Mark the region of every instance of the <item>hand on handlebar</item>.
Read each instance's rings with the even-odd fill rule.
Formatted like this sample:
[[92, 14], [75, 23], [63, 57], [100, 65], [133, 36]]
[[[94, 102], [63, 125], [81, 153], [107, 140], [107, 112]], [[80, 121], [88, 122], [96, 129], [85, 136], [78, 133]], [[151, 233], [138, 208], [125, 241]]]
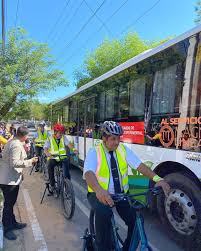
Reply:
[[169, 195], [171, 188], [169, 184], [164, 180], [161, 180], [157, 182], [156, 186], [161, 187], [162, 188], [164, 192], [166, 197]]
[[32, 164], [34, 164], [38, 162], [38, 156], [37, 158], [36, 156], [31, 159], [32, 160]]
[[46, 156], [49, 158], [53, 157], [52, 156], [52, 154], [48, 152], [47, 154], [46, 152]]
[[110, 205], [108, 206], [112, 207], [114, 206], [114, 202], [111, 197], [109, 193], [107, 193], [109, 192], [101, 188], [96, 191], [96, 196], [100, 202], [106, 205]]

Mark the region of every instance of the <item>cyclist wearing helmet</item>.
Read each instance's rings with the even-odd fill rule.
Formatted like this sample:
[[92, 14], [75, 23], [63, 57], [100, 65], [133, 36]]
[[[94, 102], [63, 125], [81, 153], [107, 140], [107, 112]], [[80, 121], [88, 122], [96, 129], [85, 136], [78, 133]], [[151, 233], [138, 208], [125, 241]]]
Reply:
[[[84, 165], [84, 174], [88, 187], [88, 200], [92, 208], [95, 212], [96, 217], [95, 220], [95, 225], [96, 239], [98, 251], [107, 251], [111, 250], [110, 246], [111, 240], [110, 241], [111, 215], [111, 208], [114, 204], [110, 194], [121, 193], [129, 193], [128, 174], [128, 166], [139, 171], [141, 173], [157, 183], [157, 185], [162, 187], [166, 195], [169, 193], [170, 189], [169, 185], [165, 181], [146, 166], [141, 161], [129, 148], [120, 143], [120, 137], [123, 133], [123, 129], [118, 123], [111, 121], [104, 121], [102, 128], [102, 138], [103, 142], [96, 147], [91, 149], [88, 153]], [[122, 251], [128, 251], [136, 216], [135, 212], [126, 200], [115, 203], [115, 205], [118, 213], [128, 227], [127, 237], [124, 243]]]
[[57, 124], [53, 126], [54, 134], [50, 137], [48, 139], [45, 143], [44, 147], [44, 151], [46, 155], [48, 158], [47, 164], [49, 177], [50, 185], [50, 192], [53, 193], [54, 188], [55, 184], [54, 173], [54, 168], [61, 159], [62, 159], [62, 165], [64, 172], [64, 177], [68, 177], [70, 180], [69, 163], [67, 157], [60, 157], [53, 156], [58, 154], [61, 155], [66, 155], [67, 151], [66, 147], [68, 147], [76, 153], [78, 152], [68, 140], [66, 135], [64, 135], [65, 133], [65, 128], [62, 124]]
[[[35, 135], [34, 136], [34, 140], [35, 150], [36, 156], [40, 156], [41, 158], [42, 150], [44, 145], [46, 140], [47, 140], [50, 135], [47, 131], [46, 129], [45, 131], [45, 122], [40, 122], [38, 126], [38, 129]], [[38, 172], [39, 170], [39, 168], [40, 162], [37, 162], [37, 166], [35, 168], [35, 172]]]

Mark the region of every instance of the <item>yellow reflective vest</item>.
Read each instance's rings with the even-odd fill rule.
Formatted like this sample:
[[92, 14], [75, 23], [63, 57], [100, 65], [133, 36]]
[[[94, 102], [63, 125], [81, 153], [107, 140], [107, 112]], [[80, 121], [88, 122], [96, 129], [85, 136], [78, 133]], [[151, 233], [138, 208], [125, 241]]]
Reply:
[[43, 147], [45, 142], [48, 138], [48, 134], [47, 131], [44, 131], [43, 135], [41, 131], [37, 131], [38, 135], [38, 136], [35, 140], [35, 146], [42, 147]]
[[59, 161], [68, 158], [65, 156], [62, 157], [62, 155], [66, 155], [66, 150], [64, 142], [64, 138], [63, 136], [60, 140], [59, 146], [56, 141], [56, 140], [53, 136], [49, 138], [50, 143], [50, 147], [49, 152], [53, 155], [60, 155], [60, 158], [59, 156], [57, 157], [53, 157], [53, 159], [57, 160], [55, 161]]
[[4, 145], [8, 142], [7, 139], [6, 139], [2, 136], [0, 134], [0, 144]]
[[[95, 174], [99, 184], [104, 190], [108, 190], [110, 177], [110, 172], [107, 159], [105, 153], [102, 143], [101, 143], [94, 149], [96, 149], [97, 157], [97, 163], [96, 174]], [[121, 177], [121, 180], [124, 192], [128, 192], [129, 187], [128, 180], [128, 166], [126, 162], [126, 150], [123, 144], [119, 144], [119, 145], [115, 152], [116, 154], [118, 165]], [[88, 185], [88, 192], [93, 192], [93, 191]]]

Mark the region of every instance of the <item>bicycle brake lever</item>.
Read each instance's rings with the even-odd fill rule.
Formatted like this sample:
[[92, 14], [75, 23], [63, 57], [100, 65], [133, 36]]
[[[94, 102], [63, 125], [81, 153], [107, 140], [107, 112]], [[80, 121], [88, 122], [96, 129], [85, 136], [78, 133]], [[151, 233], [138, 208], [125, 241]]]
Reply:
[[152, 190], [152, 194], [155, 196], [156, 196], [163, 193], [163, 189], [160, 187], [156, 187]]

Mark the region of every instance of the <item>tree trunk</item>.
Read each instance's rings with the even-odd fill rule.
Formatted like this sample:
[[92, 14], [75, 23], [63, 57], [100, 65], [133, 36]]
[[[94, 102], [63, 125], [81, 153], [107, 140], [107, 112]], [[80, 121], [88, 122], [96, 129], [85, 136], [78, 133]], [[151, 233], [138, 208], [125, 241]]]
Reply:
[[13, 99], [11, 99], [7, 102], [6, 102], [2, 108], [0, 110], [0, 117], [1, 119], [5, 117], [9, 111], [11, 107], [12, 107], [14, 102], [16, 101], [18, 94], [16, 94], [11, 98]]

